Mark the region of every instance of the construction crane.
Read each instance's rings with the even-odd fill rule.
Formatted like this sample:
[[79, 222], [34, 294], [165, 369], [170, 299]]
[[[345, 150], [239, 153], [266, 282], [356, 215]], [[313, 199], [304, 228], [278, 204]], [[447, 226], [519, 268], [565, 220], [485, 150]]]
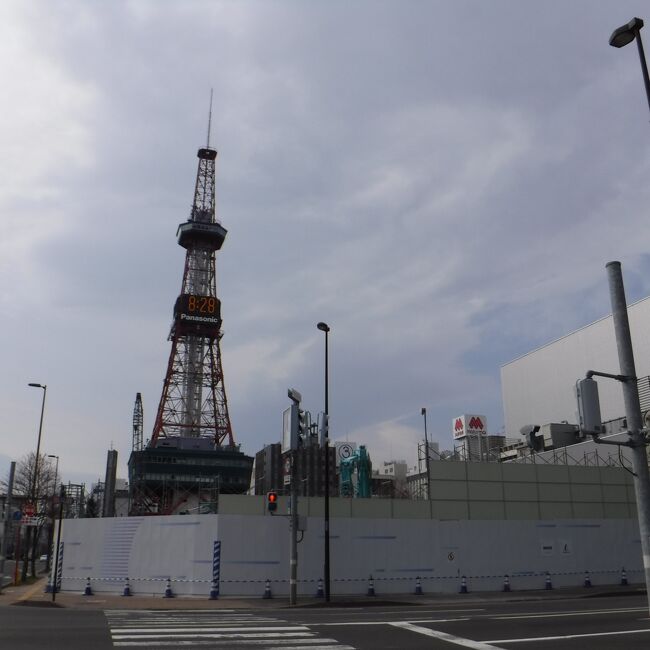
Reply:
[[[371, 495], [371, 483], [372, 465], [365, 446], [361, 445], [350, 457], [341, 460], [340, 465], [340, 493], [342, 497], [348, 497], [369, 498]], [[354, 482], [354, 475], [356, 472], [356, 486]]]
[[132, 447], [133, 451], [141, 451], [143, 448], [143, 408], [142, 404], [141, 393], [137, 392], [133, 414], [133, 442]]

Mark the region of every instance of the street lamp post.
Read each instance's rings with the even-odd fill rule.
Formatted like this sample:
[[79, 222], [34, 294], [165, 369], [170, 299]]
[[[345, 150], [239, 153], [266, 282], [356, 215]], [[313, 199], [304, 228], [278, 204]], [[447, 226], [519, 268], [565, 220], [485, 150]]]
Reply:
[[426, 408], [422, 406], [421, 413], [424, 419], [425, 450], [425, 462], [427, 482], [427, 499], [430, 499], [430, 491], [431, 483], [430, 470], [429, 447], [427, 431], [427, 425]]
[[328, 393], [328, 335], [330, 328], [325, 322], [319, 322], [316, 327], [325, 333], [325, 422], [324, 448], [325, 454], [324, 479], [325, 484], [324, 505], [324, 589], [326, 602], [330, 602], [330, 539], [329, 522], [330, 518], [329, 509], [329, 420]]
[[642, 19], [635, 17], [628, 23], [614, 30], [609, 40], [609, 44], [614, 47], [619, 48], [623, 47], [636, 39], [639, 54], [648, 105], [650, 109], [650, 79], [640, 32], [645, 23]]
[[34, 473], [32, 478], [31, 495], [30, 495], [32, 502], [35, 502], [39, 460], [43, 421], [47, 386], [36, 383], [29, 383], [28, 386], [44, 389], [43, 390], [42, 404], [39, 427], [35, 460], [34, 467]]
[[[43, 394], [38, 436], [35, 461], [34, 464], [32, 482], [30, 492], [30, 500], [35, 509], [35, 513], [38, 514], [36, 499], [37, 497], [36, 493], [39, 463], [40, 449], [44, 413], [44, 409], [46, 396], [47, 386], [37, 383], [29, 383], [28, 387], [42, 388]], [[24, 581], [26, 579], [30, 548], [32, 526], [27, 529], [26, 537], [25, 560], [23, 565], [22, 578]], [[35, 549], [32, 548], [32, 574], [35, 574], [35, 562], [34, 553]]]

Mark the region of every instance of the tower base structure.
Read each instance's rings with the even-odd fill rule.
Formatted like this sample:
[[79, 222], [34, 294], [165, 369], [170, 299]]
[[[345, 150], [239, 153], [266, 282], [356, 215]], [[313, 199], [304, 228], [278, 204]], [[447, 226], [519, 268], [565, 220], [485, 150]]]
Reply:
[[243, 494], [249, 489], [253, 462], [253, 458], [244, 454], [237, 446], [216, 447], [209, 439], [193, 437], [169, 437], [159, 439], [155, 446], [132, 452], [129, 461], [130, 507], [129, 514], [133, 516], [187, 514], [205, 514], [218, 512], [218, 494]]

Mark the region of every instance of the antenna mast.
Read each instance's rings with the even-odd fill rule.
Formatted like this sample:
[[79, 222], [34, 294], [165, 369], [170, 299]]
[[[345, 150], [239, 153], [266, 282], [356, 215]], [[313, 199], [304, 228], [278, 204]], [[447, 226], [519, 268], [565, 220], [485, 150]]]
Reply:
[[207, 147], [209, 150], [210, 146], [211, 126], [212, 111], [213, 97], [213, 89], [211, 89], [210, 97], [209, 114], [208, 124], [207, 137]]

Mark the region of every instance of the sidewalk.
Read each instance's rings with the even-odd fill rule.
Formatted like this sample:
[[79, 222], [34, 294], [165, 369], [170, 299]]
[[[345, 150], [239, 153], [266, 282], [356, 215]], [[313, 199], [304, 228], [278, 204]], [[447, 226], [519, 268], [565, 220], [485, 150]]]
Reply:
[[[137, 596], [126, 597], [115, 594], [102, 593], [86, 596], [81, 592], [58, 592], [53, 603], [51, 593], [45, 593], [47, 578], [43, 577], [33, 584], [5, 588], [0, 595], [0, 607], [11, 606], [62, 607], [76, 609], [188, 610], [193, 609], [257, 609], [261, 608], [280, 609], [289, 607], [288, 597], [274, 597], [270, 599], [225, 597], [210, 601], [207, 597], [187, 596], [168, 598], [161, 596]], [[546, 590], [499, 592], [477, 592], [465, 594], [425, 594], [420, 596], [400, 594], [379, 594], [375, 597], [342, 595], [333, 597], [327, 605], [322, 598], [308, 597], [299, 598], [297, 607], [312, 607], [415, 606], [428, 606], [493, 602], [514, 602], [548, 600], [578, 599], [645, 594], [645, 589], [638, 585], [624, 587], [608, 585], [589, 588], [574, 587]]]

